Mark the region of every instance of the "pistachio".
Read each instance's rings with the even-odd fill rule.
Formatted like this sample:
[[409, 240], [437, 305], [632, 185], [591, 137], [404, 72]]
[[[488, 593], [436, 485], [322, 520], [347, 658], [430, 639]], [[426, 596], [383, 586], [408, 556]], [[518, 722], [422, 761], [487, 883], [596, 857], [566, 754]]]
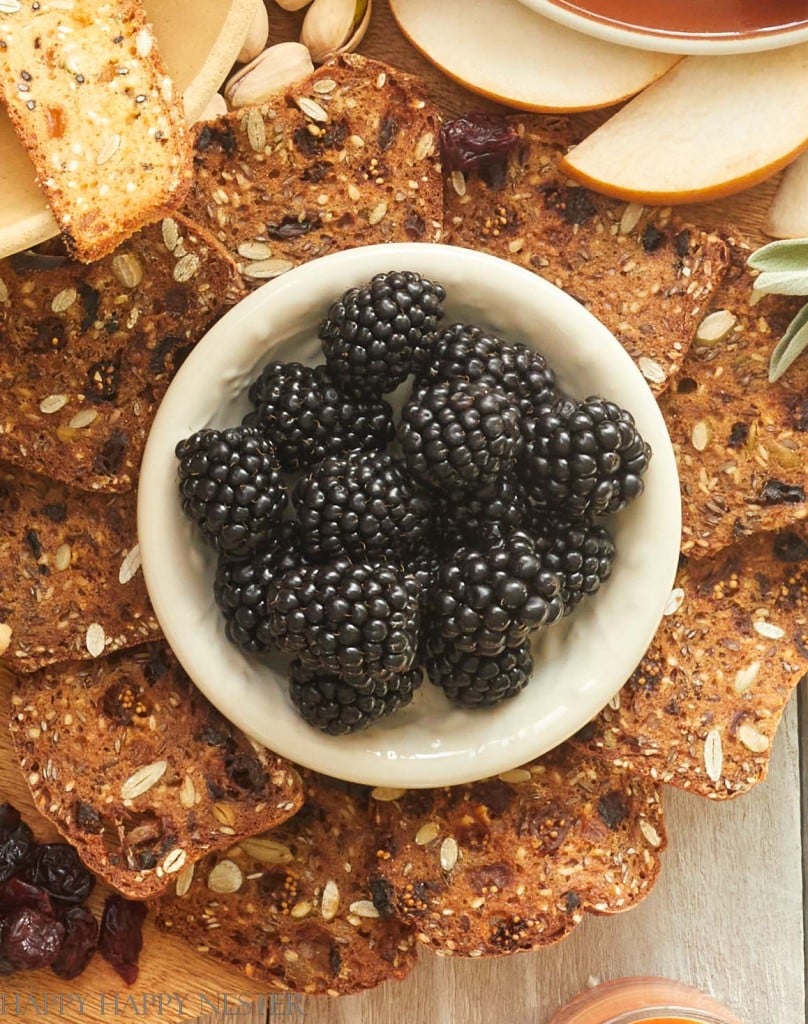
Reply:
[[229, 106], [233, 109], [264, 102], [272, 95], [307, 77], [314, 69], [308, 50], [301, 43], [285, 42], [268, 48], [233, 76], [225, 85], [224, 94]]
[[255, 0], [255, 7], [254, 14], [241, 50], [237, 58], [238, 63], [245, 64], [252, 60], [262, 52], [267, 46], [269, 33], [268, 16], [266, 7], [263, 0]]
[[351, 52], [356, 49], [367, 31], [372, 11], [372, 0], [314, 0], [306, 14], [301, 31], [301, 42], [308, 47], [314, 64], [321, 64], [334, 54]]
[[301, 9], [309, 4], [312, 0], [276, 0], [277, 5], [283, 9], [289, 11], [296, 11]]

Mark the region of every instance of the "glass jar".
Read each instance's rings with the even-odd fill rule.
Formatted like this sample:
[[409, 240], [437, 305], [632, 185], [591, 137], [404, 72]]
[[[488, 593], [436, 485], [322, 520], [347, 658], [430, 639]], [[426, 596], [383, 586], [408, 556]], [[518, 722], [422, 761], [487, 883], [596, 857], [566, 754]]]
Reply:
[[636, 977], [604, 983], [580, 995], [561, 1009], [552, 1019], [550, 1024], [743, 1024], [740, 1020], [713, 999], [696, 989], [678, 982], [660, 978]]

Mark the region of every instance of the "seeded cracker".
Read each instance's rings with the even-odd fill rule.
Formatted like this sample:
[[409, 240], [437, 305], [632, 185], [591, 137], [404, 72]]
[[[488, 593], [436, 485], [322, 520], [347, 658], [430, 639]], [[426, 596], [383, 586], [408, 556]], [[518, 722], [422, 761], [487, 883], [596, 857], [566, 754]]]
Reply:
[[16, 750], [36, 805], [77, 849], [85, 864], [125, 895], [142, 900], [160, 893], [201, 856], [285, 820], [299, 808], [303, 794], [298, 775], [289, 763], [249, 741], [215, 711], [188, 679], [165, 644], [156, 642], [97, 661], [61, 664], [24, 678], [12, 696], [11, 728]]
[[666, 838], [659, 795], [654, 785], [604, 764], [566, 744], [538, 760], [501, 776], [466, 785], [435, 790], [377, 791], [376, 825], [383, 832], [373, 884], [377, 907], [400, 917], [416, 929], [417, 939], [442, 955], [481, 957], [540, 948], [564, 938], [581, 920], [585, 911], [606, 915], [631, 908], [649, 893], [659, 873]]
[[[694, 557], [706, 556], [748, 534], [781, 528], [808, 516], [808, 359], [797, 360], [779, 382], [768, 382], [768, 366], [771, 350], [804, 300], [772, 295], [750, 303], [754, 278], [745, 265], [751, 248], [738, 242], [731, 247], [732, 265], [715, 299], [711, 316], [704, 323], [691, 349], [676, 383], [660, 403], [677, 456], [683, 503], [683, 552]], [[711, 329], [717, 322], [720, 336], [710, 341]]]
[[0, 657], [15, 671], [30, 672], [50, 662], [93, 657], [161, 636], [150, 605], [140, 567], [136, 530], [135, 494], [89, 495], [0, 464]]
[[0, 262], [0, 458], [86, 490], [122, 491], [133, 488], [152, 418], [174, 372], [199, 337], [242, 295], [240, 280], [232, 262], [218, 244], [203, 231], [174, 216], [143, 230], [107, 258], [87, 266], [57, 255], [22, 253]]
[[312, 76], [269, 104], [247, 108], [196, 126], [194, 183], [183, 210], [189, 217], [210, 229], [232, 253], [249, 285], [256, 287], [296, 265], [330, 252], [361, 245], [397, 241], [440, 241], [443, 210], [438, 144], [440, 116], [419, 79], [351, 53], [324, 64]]
[[200, 951], [242, 969], [252, 978], [265, 982], [270, 988], [312, 994], [342, 995], [368, 989], [386, 980], [404, 978], [416, 963], [412, 929], [376, 909], [368, 879], [374, 867], [376, 846], [369, 789], [304, 772], [305, 805], [293, 818], [264, 836], [244, 841], [220, 855], [211, 855], [197, 865], [192, 876], [178, 877], [173, 893], [162, 898], [154, 907], [159, 928], [188, 941]]
[[679, 572], [665, 617], [646, 656], [620, 694], [619, 706], [607, 708], [577, 736], [588, 752], [605, 757], [612, 765], [716, 799], [740, 795], [766, 776], [772, 742], [789, 694], [808, 671], [808, 528], [804, 526], [748, 538], [708, 559], [690, 560]]
[[655, 394], [663, 392], [678, 369], [726, 267], [726, 246], [718, 237], [678, 222], [669, 209], [645, 210], [574, 186], [558, 169], [558, 159], [577, 138], [568, 122], [560, 118], [551, 123], [522, 116], [509, 118], [522, 137], [509, 159], [484, 172], [447, 173], [444, 198], [448, 242], [486, 251], [532, 270], [568, 292], [603, 322], [615, 335], [636, 362]]
[[82, 260], [99, 259], [139, 228], [179, 202], [189, 185], [191, 156], [181, 99], [169, 78], [139, 0], [5, 0], [0, 5], [0, 93], [13, 124], [34, 163], [38, 181], [72, 252]]

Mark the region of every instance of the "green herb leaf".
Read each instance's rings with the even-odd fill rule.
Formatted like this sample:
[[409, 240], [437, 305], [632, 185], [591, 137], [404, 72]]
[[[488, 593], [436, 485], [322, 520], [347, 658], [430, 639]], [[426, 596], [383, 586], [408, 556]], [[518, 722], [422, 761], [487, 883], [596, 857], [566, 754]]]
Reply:
[[766, 271], [762, 273], [754, 280], [753, 290], [762, 294], [773, 293], [783, 295], [808, 295], [808, 265], [800, 271]]
[[796, 359], [808, 346], [808, 302], [801, 309], [790, 323], [786, 331], [772, 353], [769, 366], [769, 382], [775, 382], [784, 374]]
[[756, 270], [775, 272], [799, 272], [808, 273], [808, 238], [806, 239], [789, 239], [774, 241], [759, 248], [751, 254], [747, 261], [748, 266]]

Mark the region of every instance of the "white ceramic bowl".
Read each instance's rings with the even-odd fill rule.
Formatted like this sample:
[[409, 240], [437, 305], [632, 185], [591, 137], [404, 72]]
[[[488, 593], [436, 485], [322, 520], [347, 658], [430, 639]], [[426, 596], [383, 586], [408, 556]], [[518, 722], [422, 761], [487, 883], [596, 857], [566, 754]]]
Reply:
[[[145, 0], [145, 7], [166, 64], [178, 88], [183, 94], [186, 116], [189, 121], [194, 121], [221, 84], [239, 53], [255, 11], [256, 0], [149, 0]], [[0, 257], [18, 252], [57, 234], [58, 228], [44, 199], [35, 182], [34, 169], [5, 112], [0, 109]]]
[[[140, 479], [138, 521], [144, 574], [155, 611], [171, 646], [193, 680], [224, 715], [257, 740], [294, 761], [333, 776], [368, 784], [419, 787], [456, 784], [508, 770], [558, 745], [595, 715], [616, 693], [639, 662], [658, 625], [674, 579], [680, 540], [680, 500], [676, 465], [663, 419], [642, 375], [610, 332], [571, 298], [535, 274], [490, 256], [460, 248], [425, 244], [389, 244], [349, 250], [302, 265], [254, 292], [221, 319], [191, 353], [169, 388], [156, 417], [145, 452]], [[447, 291], [446, 322], [475, 322], [540, 349], [555, 368], [562, 386], [578, 397], [600, 392], [631, 411], [654, 452], [643, 496], [611, 520], [618, 553], [613, 574], [597, 595], [581, 604], [574, 614], [537, 636], [534, 679], [520, 695], [491, 710], [467, 711], [450, 706], [437, 687], [425, 681], [411, 705], [359, 733], [331, 738], [306, 725], [297, 716], [288, 698], [280, 659], [269, 666], [229, 644], [211, 593], [216, 558], [182, 514], [177, 493], [175, 443], [198, 429], [238, 424], [249, 407], [246, 390], [267, 360], [321, 362], [315, 328], [331, 301], [346, 289], [390, 269], [411, 269], [442, 283]]]

